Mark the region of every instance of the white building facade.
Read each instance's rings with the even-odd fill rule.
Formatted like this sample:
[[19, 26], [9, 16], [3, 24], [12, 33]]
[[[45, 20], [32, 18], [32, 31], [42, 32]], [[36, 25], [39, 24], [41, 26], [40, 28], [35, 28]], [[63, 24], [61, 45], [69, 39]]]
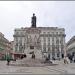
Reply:
[[67, 47], [66, 53], [69, 54], [73, 54], [74, 53], [75, 55], [75, 36], [73, 36], [66, 44], [66, 49]]
[[50, 59], [55, 59], [53, 58], [58, 59], [60, 58], [61, 60], [63, 54], [64, 56], [65, 53], [65, 29], [64, 28], [52, 27], [39, 27], [33, 28], [35, 27], [31, 27], [29, 28], [16, 28], [14, 31], [14, 43], [13, 52], [16, 53], [22, 53], [29, 54], [29, 52], [34, 51], [36, 58], [44, 58], [44, 57], [49, 55]]

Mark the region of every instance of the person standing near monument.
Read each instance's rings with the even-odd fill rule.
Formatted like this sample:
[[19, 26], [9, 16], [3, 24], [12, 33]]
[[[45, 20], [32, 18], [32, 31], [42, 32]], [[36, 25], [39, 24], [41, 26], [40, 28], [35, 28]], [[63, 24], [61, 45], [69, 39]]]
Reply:
[[35, 59], [35, 55], [33, 51], [32, 54], [32, 59]]

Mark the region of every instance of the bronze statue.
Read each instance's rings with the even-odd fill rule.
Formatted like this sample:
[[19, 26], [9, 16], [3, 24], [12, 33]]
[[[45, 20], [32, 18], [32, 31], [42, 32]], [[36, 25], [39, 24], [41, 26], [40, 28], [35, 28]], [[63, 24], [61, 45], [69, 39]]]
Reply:
[[36, 25], [36, 17], [34, 13], [33, 14], [32, 19], [31, 24], [32, 22], [32, 27], [34, 27], [35, 29]]

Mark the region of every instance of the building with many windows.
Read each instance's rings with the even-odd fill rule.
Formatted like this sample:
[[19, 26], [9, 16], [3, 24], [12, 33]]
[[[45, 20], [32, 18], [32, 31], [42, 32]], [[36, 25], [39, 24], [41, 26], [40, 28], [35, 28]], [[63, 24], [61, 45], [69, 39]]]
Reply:
[[5, 56], [7, 52], [8, 54], [11, 50], [10, 46], [10, 42], [3, 36], [5, 35], [0, 32], [0, 59], [3, 59]]
[[74, 36], [66, 43], [67, 51], [66, 49], [67, 53], [67, 54], [71, 54], [75, 53], [75, 36]]
[[50, 60], [51, 59], [55, 59], [53, 58], [57, 59], [62, 58], [64, 56], [65, 50], [65, 29], [64, 28], [52, 27], [37, 27], [34, 25], [30, 26], [32, 27], [26, 28], [28, 27], [24, 28], [16, 28], [14, 31], [14, 45], [13, 50], [14, 54], [22, 54], [23, 53], [28, 54], [32, 51], [34, 51], [36, 58], [43, 58], [49, 55]]

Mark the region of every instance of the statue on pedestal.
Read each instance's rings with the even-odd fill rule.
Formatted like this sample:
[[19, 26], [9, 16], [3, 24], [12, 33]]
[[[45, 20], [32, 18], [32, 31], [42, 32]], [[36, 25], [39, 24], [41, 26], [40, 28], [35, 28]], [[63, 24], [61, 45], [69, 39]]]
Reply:
[[34, 13], [33, 14], [31, 22], [32, 26], [32, 27], [36, 28], [36, 17]]

